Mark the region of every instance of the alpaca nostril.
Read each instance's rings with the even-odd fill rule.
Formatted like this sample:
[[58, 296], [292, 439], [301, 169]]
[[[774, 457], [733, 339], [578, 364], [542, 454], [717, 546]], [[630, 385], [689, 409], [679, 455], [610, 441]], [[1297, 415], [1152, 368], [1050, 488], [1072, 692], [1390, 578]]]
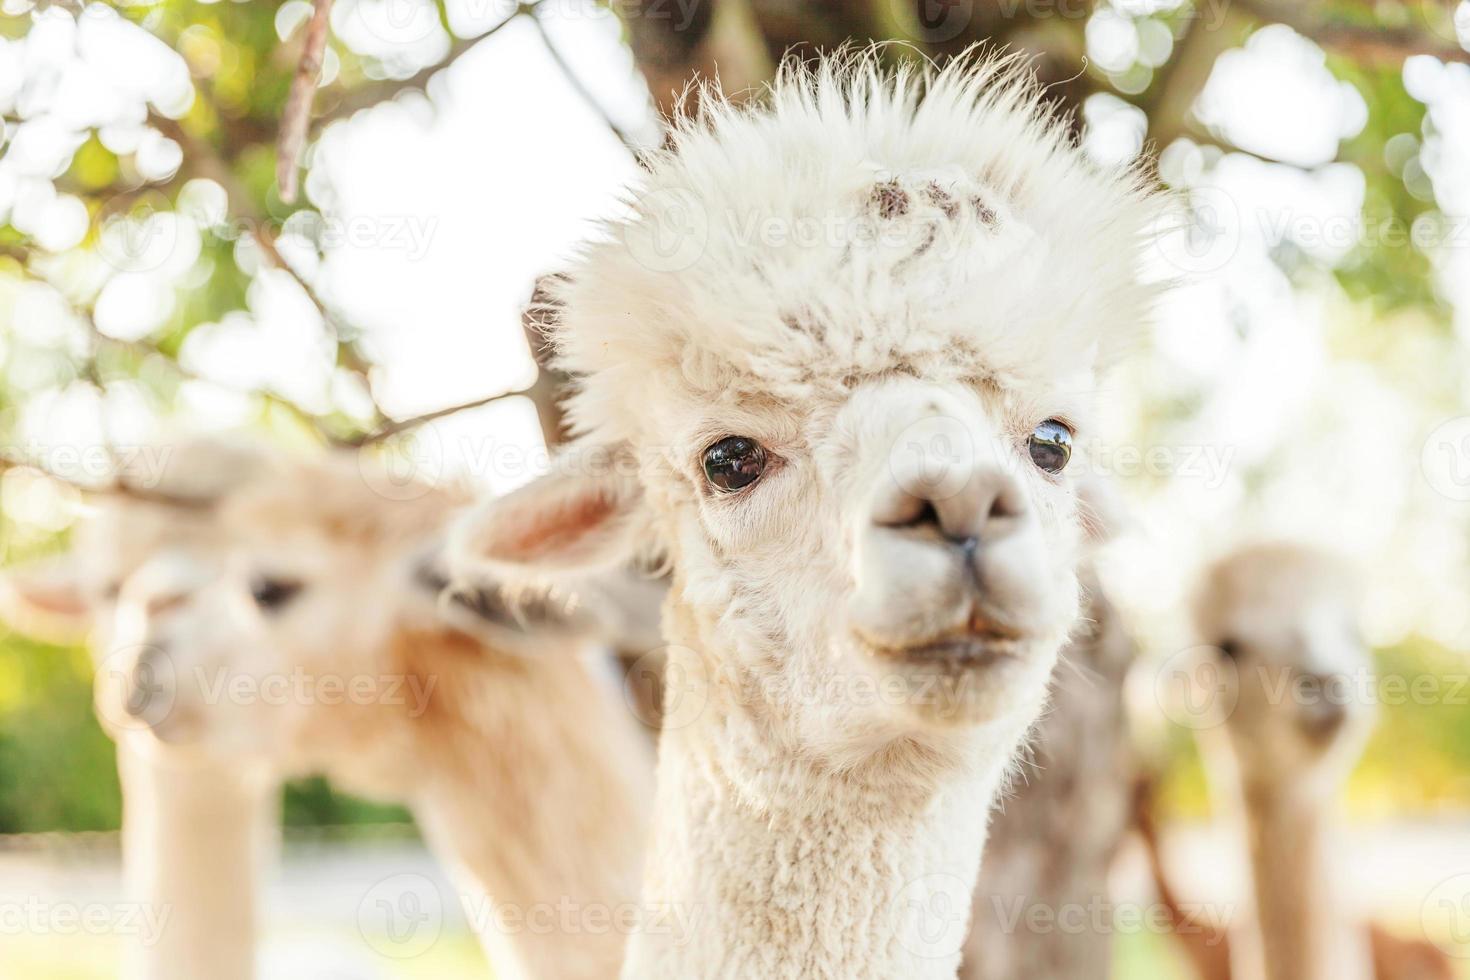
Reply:
[[910, 530], [931, 533], [947, 541], [972, 550], [978, 543], [974, 535], [966, 529], [954, 530], [946, 526], [944, 519], [933, 501], [919, 498], [908, 498], [902, 507], [891, 513], [875, 519], [875, 523], [883, 527], [900, 530]]
[[189, 594], [183, 591], [163, 591], [148, 596], [144, 601], [144, 608], [149, 617], [156, 617], [181, 606]]
[[123, 707], [127, 714], [145, 723], [154, 724], [166, 716], [172, 703], [171, 664], [166, 650], [156, 647], [151, 647], [141, 652], [128, 675]]
[[965, 522], [966, 537], [976, 537], [983, 541], [994, 541], [1009, 534], [1021, 523], [1027, 512], [1026, 503], [1018, 485], [1007, 477], [997, 474], [982, 486], [980, 495], [972, 512], [975, 518]]
[[1004, 473], [993, 471], [972, 474], [965, 487], [956, 493], [935, 495], [912, 491], [882, 500], [871, 516], [873, 523], [882, 528], [930, 534], [947, 542], [963, 545], [995, 540], [1007, 535], [1025, 516], [1027, 508], [1019, 487]]
[[1349, 713], [1346, 701], [1347, 692], [1342, 688], [1343, 678], [1339, 675], [1309, 673], [1298, 676], [1295, 694], [1298, 700], [1296, 711], [1298, 726], [1310, 737], [1325, 740], [1335, 735], [1344, 725], [1348, 718]]
[[878, 521], [882, 526], [897, 528], [907, 528], [940, 527], [940, 517], [932, 501], [919, 498], [908, 498], [895, 514]]
[[1298, 724], [1304, 733], [1313, 738], [1325, 740], [1335, 735], [1344, 725], [1347, 719], [1346, 706], [1321, 699], [1303, 706], [1298, 712]]
[[1025, 503], [1020, 497], [1018, 489], [1013, 485], [1008, 483], [997, 491], [990, 504], [987, 517], [990, 522], [1023, 516], [1025, 510]]
[[932, 501], [922, 492], [896, 492], [880, 496], [870, 516], [872, 523], [880, 527], [899, 529], [938, 525], [939, 517]]

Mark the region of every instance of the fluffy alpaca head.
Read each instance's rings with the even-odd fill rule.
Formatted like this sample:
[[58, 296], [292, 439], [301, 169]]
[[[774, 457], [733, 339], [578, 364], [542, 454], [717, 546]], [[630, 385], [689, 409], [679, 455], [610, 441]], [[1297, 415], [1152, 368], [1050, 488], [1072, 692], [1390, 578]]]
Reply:
[[[628, 628], [623, 609], [638, 611], [620, 576], [558, 593], [518, 591], [490, 581], [463, 595], [445, 598], [441, 550], [443, 529], [468, 498], [458, 491], [395, 487], [391, 498], [377, 491], [389, 482], [370, 459], [341, 454], [317, 459], [294, 458], [256, 446], [186, 443], [170, 454], [168, 491], [196, 485], [208, 507], [179, 509], [150, 502], [111, 502], [81, 529], [70, 553], [33, 574], [12, 574], [9, 591], [29, 602], [60, 596], [90, 628], [99, 665], [97, 698], [100, 717], [116, 736], [134, 736], [151, 751], [202, 751], [216, 755], [261, 756], [290, 770], [327, 769], [367, 789], [378, 786], [376, 758], [392, 756], [395, 721], [423, 714], [433, 678], [416, 675], [408, 638], [448, 637], [473, 660], [508, 664], [520, 657], [547, 657]], [[200, 485], [200, 473], [230, 476]], [[239, 466], [220, 464], [225, 448]], [[358, 744], [371, 736], [374, 753]]]
[[1247, 546], [1220, 559], [1206, 571], [1195, 599], [1194, 614], [1199, 636], [1208, 643], [1229, 681], [1223, 701], [1223, 727], [1243, 778], [1258, 786], [1309, 784], [1312, 772], [1337, 773], [1354, 760], [1375, 715], [1368, 695], [1371, 668], [1369, 655], [1356, 627], [1356, 587], [1341, 560], [1303, 546], [1282, 543]]
[[[120, 593], [114, 641], [120, 649], [135, 650], [118, 695], [138, 721], [162, 742], [228, 752], [258, 751], [297, 769], [326, 768], [336, 777], [370, 788], [376, 784], [375, 759], [401, 766], [390, 736], [428, 708], [438, 670], [421, 654], [430, 645], [458, 650], [460, 659], [518, 672], [517, 661], [571, 653], [624, 628], [618, 605], [626, 596], [592, 581], [559, 590], [521, 589], [490, 581], [467, 593], [447, 595], [441, 553], [443, 529], [467, 500], [459, 491], [418, 487], [418, 494], [380, 494], [386, 478], [370, 460], [344, 454], [317, 459], [275, 459], [267, 472], [214, 505], [215, 533], [207, 548], [163, 549], [127, 579]], [[375, 752], [352, 747], [371, 737]]]
[[22, 631], [63, 644], [89, 639], [94, 650], [108, 648], [112, 613], [124, 581], [160, 550], [173, 547], [208, 547], [217, 530], [208, 502], [235, 491], [252, 479], [269, 454], [264, 447], [248, 439], [204, 437], [156, 448], [139, 456], [156, 465], [156, 473], [129, 475], [139, 485], [160, 497], [199, 506], [175, 506], [124, 496], [102, 498], [74, 530], [68, 552], [6, 568], [0, 578], [0, 614]]
[[[389, 637], [415, 616], [426, 623], [434, 614], [436, 587], [413, 580], [411, 560], [449, 518], [458, 499], [428, 490], [410, 500], [389, 500], [378, 494], [351, 459], [304, 460], [279, 455], [266, 459], [252, 482], [216, 499], [210, 513], [212, 536], [205, 542], [172, 542], [158, 549], [121, 585], [113, 632], [114, 685], [103, 690], [121, 707], [108, 713], [127, 726], [143, 728], [163, 743], [232, 753], [255, 752], [283, 759], [313, 715], [388, 703], [387, 688], [401, 669], [388, 659]], [[408, 698], [400, 680], [396, 692]]]
[[[550, 331], [562, 365], [579, 383], [567, 406], [577, 439], [549, 478], [487, 508], [462, 530], [464, 562], [552, 569], [619, 560], [624, 550], [647, 546], [664, 553], [675, 571], [679, 643], [722, 648], [715, 667], [762, 675], [778, 688], [833, 691], [802, 706], [815, 730], [839, 714], [863, 728], [969, 724], [1037, 709], [1056, 653], [1076, 614], [1077, 508], [1062, 445], [1088, 426], [1096, 373], [1143, 324], [1152, 298], [1138, 271], [1155, 205], [1138, 174], [1095, 169], [1041, 104], [1039, 89], [1015, 62], [964, 58], [939, 73], [884, 73], [870, 53], [784, 69], [764, 106], [746, 109], [705, 97], [702, 117], [681, 122], [632, 202], [632, 212], [557, 285], [560, 312]], [[901, 692], [897, 697], [843, 698], [843, 683]]]

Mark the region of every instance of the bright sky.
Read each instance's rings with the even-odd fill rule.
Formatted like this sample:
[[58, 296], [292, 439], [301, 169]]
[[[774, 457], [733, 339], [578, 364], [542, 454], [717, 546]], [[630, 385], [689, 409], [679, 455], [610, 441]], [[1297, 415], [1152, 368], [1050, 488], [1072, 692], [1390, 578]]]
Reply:
[[[1405, 351], [1392, 366], [1343, 349], [1344, 329], [1366, 316], [1328, 280], [1294, 288], [1267, 253], [1286, 239], [1327, 265], [1343, 260], [1362, 231], [1363, 176], [1353, 165], [1333, 164], [1339, 142], [1363, 129], [1368, 109], [1359, 92], [1327, 70], [1321, 50], [1285, 27], [1272, 27], [1222, 57], [1196, 107], [1199, 120], [1237, 145], [1294, 167], [1180, 142], [1166, 152], [1162, 169], [1219, 231], [1215, 239], [1166, 245], [1191, 274], [1165, 306], [1152, 351], [1117, 377], [1096, 465], [1128, 478], [1138, 517], [1106, 559], [1115, 592], [1170, 644], [1181, 586], [1201, 556], [1251, 534], [1288, 533], [1321, 540], [1358, 558], [1377, 574], [1368, 610], [1373, 639], [1388, 643], [1414, 628], [1470, 651], [1470, 557], [1465, 554], [1469, 505], [1437, 494], [1418, 466], [1428, 431], [1468, 407], [1428, 404], [1402, 383], [1405, 370], [1465, 370], [1470, 357], [1470, 233], [1439, 251], [1445, 292], [1456, 301], [1461, 342], [1451, 353]], [[552, 270], [618, 206], [617, 193], [636, 173], [628, 154], [561, 75], [529, 23], [515, 23], [462, 58], [428, 90], [332, 126], [313, 150], [306, 194], [327, 213], [325, 263], [288, 234], [282, 244], [331, 303], [362, 329], [382, 369], [374, 381], [378, 398], [394, 413], [411, 414], [526, 385], [535, 372], [521, 336], [518, 312], [536, 275]], [[102, 8], [77, 26], [58, 11], [17, 42], [0, 42], [0, 107], [34, 121], [15, 128], [0, 164], [0, 213], [46, 246], [65, 249], [86, 231], [86, 211], [45, 180], [73, 151], [76, 129], [101, 123], [109, 147], [139, 150], [141, 166], [164, 176], [178, 166], [178, 147], [142, 127], [144, 101], [178, 112], [190, 99], [188, 70], [166, 47]], [[237, 424], [247, 404], [228, 389], [270, 387], [314, 409], [351, 402], [313, 309], [281, 273], [258, 276], [246, 311], [199, 329], [184, 348], [184, 363], [221, 386], [191, 385], [183, 402], [189, 429]], [[24, 412], [25, 432], [40, 445], [148, 439], [177, 425], [149, 418], [146, 402], [122, 385], [110, 395], [105, 425], [90, 387], [48, 392], [46, 350], [83, 343], [54, 294], [34, 286], [0, 299], [12, 322], [0, 345], [4, 369], [39, 392]], [[223, 193], [207, 182], [189, 187], [187, 215], [158, 214], [126, 244], [143, 255], [106, 282], [96, 306], [98, 326], [115, 336], [144, 337], [169, 315], [176, 285], [199, 280], [199, 229], [223, 214]], [[1405, 134], [1386, 150], [1432, 193], [1449, 219], [1470, 223], [1470, 68], [1413, 58], [1404, 71], [1411, 94], [1430, 106], [1431, 130]], [[431, 477], [472, 471], [498, 492], [531, 478], [540, 464], [540, 439], [529, 403], [515, 398], [425, 429], [413, 456]], [[648, 101], [610, 15], [583, 0], [550, 0], [547, 22], [590, 92], [626, 129], [652, 136]], [[338, 0], [333, 23], [338, 38], [360, 50], [394, 54], [393, 73], [406, 76], [444, 53], [449, 39], [403, 0]], [[1125, 16], [1147, 5], [1104, 6], [1088, 29], [1089, 55], [1111, 71], [1163, 63], [1172, 40], [1151, 21]], [[1099, 95], [1086, 105], [1087, 149], [1101, 160], [1127, 160], [1143, 145], [1143, 115], [1119, 99]], [[511, 5], [500, 0], [459, 0], [451, 5], [453, 28], [465, 34], [498, 22]], [[1201, 405], [1187, 424], [1158, 428], [1156, 405], [1181, 399]], [[1173, 479], [1149, 481], [1138, 456], [1163, 446]], [[65, 274], [79, 282], [113, 273], [105, 261], [69, 263]], [[292, 0], [276, 18], [282, 34], [299, 26], [308, 5]], [[1246, 493], [1257, 466], [1269, 476], [1260, 493]], [[191, 57], [210, 57], [209, 39], [197, 37]]]

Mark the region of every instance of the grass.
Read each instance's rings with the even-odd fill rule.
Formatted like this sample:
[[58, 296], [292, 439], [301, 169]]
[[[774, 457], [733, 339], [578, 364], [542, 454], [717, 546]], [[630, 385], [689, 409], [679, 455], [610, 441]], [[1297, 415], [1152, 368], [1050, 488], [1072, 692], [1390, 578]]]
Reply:
[[[272, 935], [273, 946], [328, 951], [350, 949], [356, 954], [354, 960], [377, 970], [374, 975], [385, 980], [483, 980], [488, 975], [478, 944], [468, 932], [446, 932], [427, 950], [413, 958], [395, 959], [374, 953], [371, 945], [353, 932], [324, 934], [304, 931]], [[116, 936], [80, 935], [63, 937], [16, 936], [0, 933], [0, 977], [30, 980], [115, 980], [123, 942]], [[1112, 976], [1129, 980], [1193, 980], [1188, 964], [1167, 936], [1146, 932], [1120, 934], [1115, 940]], [[1470, 959], [1458, 960], [1460, 980], [1470, 980]]]
[[[369, 967], [365, 974], [389, 980], [485, 980], [487, 972], [478, 944], [469, 933], [446, 933], [425, 952], [410, 959], [395, 959], [377, 954], [355, 933], [323, 935], [306, 932], [272, 936], [272, 945], [306, 949], [319, 948], [327, 952], [351, 947], [354, 953], [353, 962]], [[123, 949], [120, 937], [99, 935], [23, 936], [0, 934], [0, 977], [21, 980], [116, 980]], [[325, 956], [316, 962], [321, 975], [334, 975], [328, 968], [342, 965], [328, 962]], [[308, 980], [309, 975], [292, 980]]]

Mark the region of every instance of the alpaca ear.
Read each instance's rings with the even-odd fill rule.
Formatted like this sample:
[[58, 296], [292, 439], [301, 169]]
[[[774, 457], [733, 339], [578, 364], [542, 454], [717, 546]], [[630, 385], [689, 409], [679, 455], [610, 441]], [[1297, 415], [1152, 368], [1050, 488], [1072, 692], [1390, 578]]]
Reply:
[[634, 558], [647, 542], [648, 529], [636, 464], [626, 450], [571, 446], [553, 460], [552, 472], [505, 496], [482, 503], [463, 520], [450, 540], [450, 574], [456, 581], [473, 580], [478, 572], [553, 576], [601, 571], [619, 567]]
[[579, 645], [595, 641], [621, 649], [647, 650], [661, 645], [660, 610], [668, 585], [651, 572], [633, 567], [580, 575], [553, 576], [551, 581], [508, 582], [480, 571], [470, 585], [463, 576], [451, 585], [442, 549], [426, 551], [414, 564], [410, 591], [422, 598], [421, 613], [427, 613], [438, 623], [486, 642], [505, 652], [539, 656], [558, 646], [557, 640], [573, 640]]
[[77, 642], [85, 638], [90, 627], [93, 611], [78, 563], [70, 553], [19, 564], [0, 572], [0, 617], [24, 634], [49, 642], [64, 644]]

